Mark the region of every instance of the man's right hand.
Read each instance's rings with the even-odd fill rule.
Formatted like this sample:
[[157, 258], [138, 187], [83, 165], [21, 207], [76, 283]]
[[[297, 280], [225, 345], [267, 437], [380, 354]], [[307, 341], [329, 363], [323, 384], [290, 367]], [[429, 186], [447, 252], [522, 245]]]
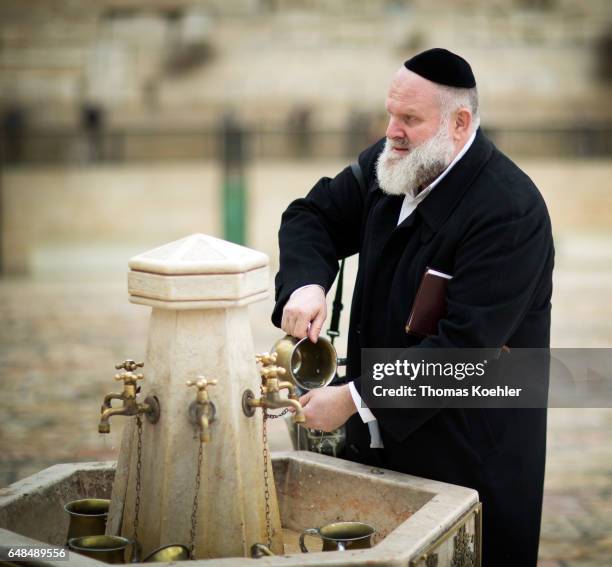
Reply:
[[289, 335], [293, 336], [300, 339], [308, 336], [313, 343], [317, 342], [319, 336], [327, 315], [327, 307], [325, 293], [321, 286], [314, 284], [299, 288], [292, 293], [283, 310], [281, 325], [282, 330]]

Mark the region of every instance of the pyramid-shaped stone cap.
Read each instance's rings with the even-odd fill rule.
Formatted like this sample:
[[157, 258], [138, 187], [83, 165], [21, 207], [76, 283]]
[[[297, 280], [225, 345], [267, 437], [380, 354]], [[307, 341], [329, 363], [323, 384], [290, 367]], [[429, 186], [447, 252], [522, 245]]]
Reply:
[[128, 286], [130, 301], [164, 309], [180, 310], [189, 309], [212, 309], [242, 306], [265, 298], [268, 294], [268, 258], [266, 254], [204, 234], [195, 234], [164, 245], [134, 257], [129, 261]]
[[269, 265], [268, 255], [261, 252], [230, 242], [207, 235], [197, 233], [169, 243], [133, 257], [129, 262], [129, 267], [133, 270], [149, 273], [171, 275], [235, 273], [244, 272]]

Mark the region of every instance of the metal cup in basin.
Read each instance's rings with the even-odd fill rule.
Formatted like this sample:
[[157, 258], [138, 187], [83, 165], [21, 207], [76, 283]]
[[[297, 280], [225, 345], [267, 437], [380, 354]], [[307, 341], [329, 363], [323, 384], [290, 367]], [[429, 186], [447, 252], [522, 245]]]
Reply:
[[84, 536], [103, 535], [105, 531], [110, 502], [108, 499], [89, 498], [76, 500], [69, 502], [64, 506], [64, 510], [69, 514], [70, 520], [66, 541], [75, 538]]
[[145, 558], [143, 562], [167, 562], [188, 560], [190, 557], [190, 551], [188, 547], [180, 544], [170, 544], [168, 545], [162, 546], [155, 550]]
[[300, 549], [305, 553], [309, 551], [306, 547], [304, 540], [306, 535], [311, 535], [320, 537], [323, 541], [323, 551], [341, 551], [367, 548], [371, 547], [371, 537], [376, 531], [374, 527], [366, 523], [349, 521], [351, 522], [337, 522], [331, 523], [319, 528], [310, 528], [303, 531], [300, 535], [299, 541]]
[[92, 535], [87, 536], [72, 538], [68, 541], [68, 547], [75, 552], [107, 563], [116, 564], [121, 564], [125, 562], [125, 551], [134, 541], [120, 536], [104, 535]]

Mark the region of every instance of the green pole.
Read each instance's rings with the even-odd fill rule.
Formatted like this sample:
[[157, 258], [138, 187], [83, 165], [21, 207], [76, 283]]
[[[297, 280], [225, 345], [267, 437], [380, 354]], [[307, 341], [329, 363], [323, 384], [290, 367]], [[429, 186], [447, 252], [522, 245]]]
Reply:
[[223, 217], [224, 239], [239, 244], [246, 244], [246, 186], [244, 170], [247, 157], [247, 133], [231, 111], [225, 113], [221, 126], [222, 138], [221, 142], [223, 175], [222, 189], [223, 195]]
[[244, 177], [241, 173], [234, 172], [230, 173], [228, 171], [224, 177], [223, 186], [224, 239], [240, 244], [246, 244], [246, 185]]

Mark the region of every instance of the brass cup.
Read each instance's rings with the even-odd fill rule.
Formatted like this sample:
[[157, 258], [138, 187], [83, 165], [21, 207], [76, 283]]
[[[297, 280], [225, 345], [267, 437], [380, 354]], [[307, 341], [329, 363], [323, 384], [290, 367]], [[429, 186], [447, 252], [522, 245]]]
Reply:
[[125, 563], [125, 552], [128, 546], [132, 544], [133, 540], [118, 536], [104, 535], [96, 535], [92, 536], [88, 536], [72, 538], [68, 542], [68, 547], [75, 552], [107, 563], [116, 564], [120, 564]]
[[304, 390], [309, 390], [326, 386], [333, 380], [337, 369], [337, 354], [335, 348], [328, 339], [320, 336], [317, 343], [311, 342], [308, 337], [300, 339], [287, 335], [274, 344], [271, 352], [277, 354], [276, 365], [283, 367], [289, 380]]
[[170, 544], [158, 548], [146, 557], [143, 562], [167, 562], [188, 560], [190, 557], [190, 550], [186, 546], [179, 544]]
[[66, 540], [83, 536], [104, 535], [110, 503], [109, 499], [93, 499], [82, 499], [69, 502], [64, 506], [64, 510], [69, 514], [70, 522]]
[[324, 526], [320, 528], [310, 528], [303, 531], [300, 535], [299, 541], [300, 549], [305, 553], [309, 552], [304, 542], [305, 535], [311, 535], [320, 537], [323, 541], [323, 551], [340, 551], [369, 548], [372, 546], [371, 541], [371, 537], [376, 531], [374, 527], [366, 523], [358, 522], [336, 522]]
[[251, 558], [256, 559], [266, 556], [273, 556], [275, 555], [268, 546], [262, 543], [254, 543], [251, 547]]

